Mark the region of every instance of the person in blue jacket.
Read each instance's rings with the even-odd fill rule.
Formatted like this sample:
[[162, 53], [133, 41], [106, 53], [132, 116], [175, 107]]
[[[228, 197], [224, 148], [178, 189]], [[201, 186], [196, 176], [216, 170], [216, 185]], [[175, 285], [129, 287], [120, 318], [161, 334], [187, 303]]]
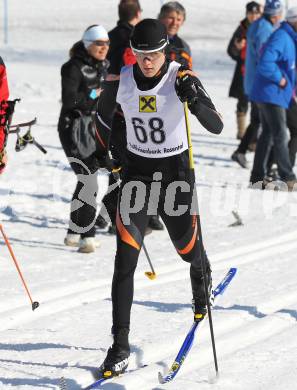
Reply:
[[281, 24], [280, 28], [273, 33], [269, 39], [266, 45], [257, 67], [254, 83], [250, 96], [251, 100], [257, 102], [259, 107], [262, 126], [262, 133], [259, 138], [255, 155], [254, 163], [251, 175], [251, 183], [255, 183], [264, 179], [266, 172], [267, 160], [272, 146], [274, 146], [274, 157], [278, 166], [280, 179], [288, 184], [288, 190], [292, 190], [296, 182], [296, 177], [293, 171], [289, 155], [286, 120], [286, 111], [292, 102], [292, 100], [296, 86], [296, 61], [297, 39], [297, 6], [288, 10], [286, 21]]
[[252, 23], [247, 32], [247, 48], [245, 64], [244, 87], [245, 94], [249, 97], [253, 86], [257, 65], [265, 44], [270, 36], [278, 25], [282, 17], [283, 11], [283, 6], [280, 0], [266, 0], [266, 1], [262, 17]]
[[251, 124], [247, 129], [240, 144], [231, 157], [233, 161], [238, 162], [243, 168], [247, 168], [248, 164], [245, 155], [251, 142], [257, 139], [257, 135], [260, 121], [259, 114], [256, 103], [252, 102], [250, 96], [254, 81], [257, 65], [265, 44], [268, 39], [278, 25], [282, 17], [283, 10], [282, 3], [278, 0], [266, 0], [266, 1], [262, 17], [253, 22], [248, 29], [247, 34], [247, 41], [245, 65], [244, 80], [244, 92], [247, 97], [248, 101], [251, 101], [252, 111], [250, 115], [254, 118], [252, 127]]

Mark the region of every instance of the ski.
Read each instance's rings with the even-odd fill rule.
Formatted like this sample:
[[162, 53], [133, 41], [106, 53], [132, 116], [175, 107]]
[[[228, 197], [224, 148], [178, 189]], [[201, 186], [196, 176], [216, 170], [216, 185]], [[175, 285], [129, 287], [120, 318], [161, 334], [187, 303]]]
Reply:
[[[110, 378], [102, 377], [101, 377], [91, 384], [83, 389], [84, 390], [92, 390], [96, 389], [101, 388], [101, 385], [106, 382], [109, 381], [115, 377], [108, 377]], [[59, 383], [59, 389], [62, 390], [70, 390], [64, 377], [61, 377]]]
[[83, 389], [86, 390], [92, 390], [96, 389], [101, 388], [101, 385], [106, 382], [109, 381], [114, 378], [120, 376], [119, 375], [115, 376], [107, 378], [104, 377], [100, 378], [90, 385]]
[[[176, 358], [169, 371], [165, 376], [159, 372], [158, 376], [159, 378], [159, 382], [162, 384], [172, 381], [177, 374], [184, 361], [190, 350], [194, 340], [196, 330], [203, 321], [198, 322], [194, 322], [189, 331]], [[214, 301], [218, 295], [222, 295], [230, 283], [237, 272], [237, 268], [230, 268], [230, 269], [220, 283], [218, 284], [213, 293]], [[104, 387], [101, 385], [130, 372], [128, 371], [121, 374], [113, 376], [100, 376], [97, 380], [86, 387], [82, 390], [95, 390]], [[60, 390], [67, 390], [66, 382], [64, 378], [60, 378]]]
[[[175, 377], [180, 369], [186, 358], [193, 344], [194, 339], [196, 331], [205, 318], [202, 321], [193, 323], [179, 351], [169, 371], [166, 375], [162, 375], [159, 371], [158, 376], [159, 382], [162, 384], [172, 381]], [[237, 268], [230, 268], [226, 275], [222, 280], [217, 286], [214, 291], [214, 301], [218, 295], [222, 295], [234, 277], [237, 271]]]

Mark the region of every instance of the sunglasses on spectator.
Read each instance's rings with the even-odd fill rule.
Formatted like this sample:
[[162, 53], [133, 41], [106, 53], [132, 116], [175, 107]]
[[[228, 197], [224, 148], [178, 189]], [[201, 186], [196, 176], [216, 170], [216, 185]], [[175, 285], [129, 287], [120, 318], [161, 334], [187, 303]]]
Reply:
[[99, 41], [88, 41], [91, 42], [96, 46], [100, 47], [101, 46], [109, 46], [110, 44], [110, 40], [103, 41], [97, 40]]

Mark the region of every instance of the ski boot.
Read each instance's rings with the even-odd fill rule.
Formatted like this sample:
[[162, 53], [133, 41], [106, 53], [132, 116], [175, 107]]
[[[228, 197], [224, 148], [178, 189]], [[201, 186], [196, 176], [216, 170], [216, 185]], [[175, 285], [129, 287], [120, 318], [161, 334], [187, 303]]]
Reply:
[[119, 376], [120, 374], [124, 373], [128, 366], [129, 361], [130, 351], [128, 340], [128, 336], [129, 330], [124, 328], [116, 332], [114, 336], [114, 342], [112, 346], [108, 350], [106, 358], [102, 364], [99, 369], [99, 378], [111, 378], [115, 376]]
[[[201, 270], [197, 270], [191, 266], [191, 277], [193, 297], [192, 302], [192, 308], [194, 315], [194, 321], [198, 322], [203, 320], [207, 313], [207, 305], [205, 293], [204, 280], [203, 275]], [[210, 266], [207, 266], [206, 274], [208, 290], [207, 293], [209, 297], [210, 304], [212, 305], [214, 300], [213, 292], [212, 287], [212, 282], [211, 271]]]

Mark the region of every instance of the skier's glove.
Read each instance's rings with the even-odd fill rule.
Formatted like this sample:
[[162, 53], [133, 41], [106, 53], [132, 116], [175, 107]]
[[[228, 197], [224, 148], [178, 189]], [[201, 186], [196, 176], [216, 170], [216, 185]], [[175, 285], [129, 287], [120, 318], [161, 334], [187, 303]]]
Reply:
[[178, 98], [183, 102], [187, 102], [189, 103], [198, 98], [198, 90], [197, 86], [199, 82], [198, 81], [197, 77], [181, 71], [176, 79], [175, 87], [177, 94]]
[[204, 89], [201, 83], [192, 71], [181, 69], [178, 74], [175, 84], [176, 92], [181, 102], [187, 101], [190, 112], [195, 115], [202, 125], [209, 131], [214, 134], [220, 134], [223, 128], [223, 124], [221, 116], [217, 112], [210, 98], [207, 93]]

